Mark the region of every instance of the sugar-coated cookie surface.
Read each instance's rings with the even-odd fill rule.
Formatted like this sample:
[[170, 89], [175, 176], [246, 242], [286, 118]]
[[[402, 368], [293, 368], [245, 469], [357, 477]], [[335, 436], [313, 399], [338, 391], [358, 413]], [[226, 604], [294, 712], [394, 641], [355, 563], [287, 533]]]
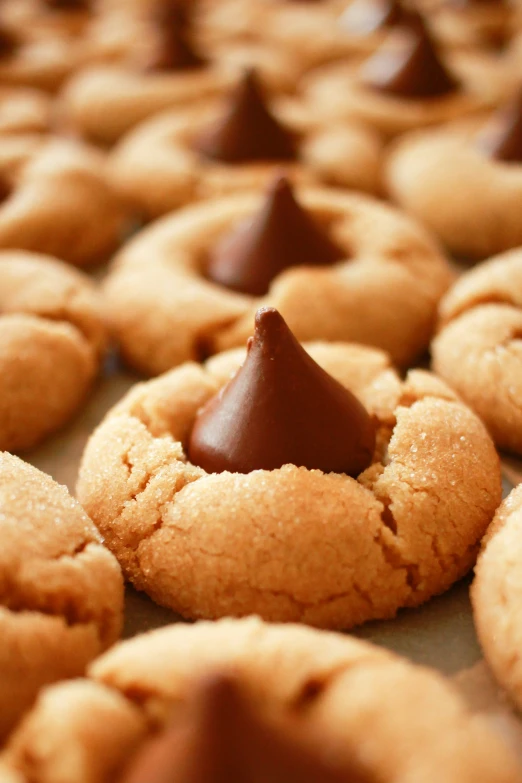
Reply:
[[77, 488], [79, 497], [135, 587], [190, 619], [255, 613], [274, 621], [300, 621], [321, 627], [348, 628], [370, 619], [393, 616], [400, 606], [415, 606], [446, 589], [473, 566], [478, 544], [500, 501], [499, 459], [482, 423], [434, 375], [414, 370], [402, 382], [383, 353], [359, 346], [318, 343], [307, 348], [316, 362], [359, 398], [379, 425], [374, 463], [355, 480], [343, 474], [329, 474], [288, 465], [274, 471], [210, 474], [188, 463], [184, 452], [198, 409], [220, 389], [243, 362], [244, 350], [217, 356], [204, 366], [188, 363], [148, 383], [138, 385], [112, 410], [91, 437], [84, 453]]
[[517, 249], [498, 256], [463, 275], [450, 290], [440, 303], [440, 328], [431, 348], [434, 369], [481, 417], [499, 447], [522, 454], [522, 407], [520, 403], [522, 392], [522, 252]]
[[165, 217], [142, 232], [121, 250], [104, 285], [111, 324], [126, 361], [143, 372], [154, 375], [187, 360], [198, 358], [203, 342], [210, 353], [244, 344], [253, 331], [254, 313], [261, 304], [277, 307], [299, 340], [354, 340], [386, 349], [401, 366], [410, 363], [427, 347], [434, 325], [437, 303], [453, 278], [447, 262], [422, 228], [391, 208], [369, 198], [332, 189], [296, 187], [295, 196], [347, 254], [347, 259], [329, 267], [293, 267], [275, 277], [266, 296], [253, 299], [207, 281], [203, 271], [209, 253], [222, 236], [262, 207], [265, 194], [248, 192], [206, 202]]
[[99, 299], [91, 282], [80, 273], [54, 258], [21, 251], [0, 251], [0, 448], [13, 451], [30, 448], [64, 425], [80, 407], [96, 375], [105, 349], [106, 329]]
[[519, 709], [522, 705], [522, 615], [520, 610], [522, 593], [521, 567], [522, 559], [521, 533], [522, 529], [522, 488], [517, 486], [499, 508], [475, 568], [475, 579], [472, 586], [471, 593], [476, 630], [486, 659], [496, 678]]
[[50, 477], [11, 455], [3, 452], [0, 456], [0, 531], [2, 542], [0, 553], [1, 590], [0, 609], [0, 739], [4, 738], [33, 700], [42, 686], [57, 680], [82, 675], [87, 663], [117, 639], [121, 630], [123, 605], [123, 583], [119, 566], [113, 557], [102, 545], [101, 536], [78, 503], [70, 496], [65, 488], [55, 483]]
[[174, 710], [183, 710], [196, 681], [207, 672], [232, 670], [255, 700], [278, 715], [292, 713], [324, 738], [333, 754], [352, 755], [364, 761], [379, 780], [389, 783], [408, 781], [466, 783], [516, 783], [520, 769], [503, 744], [482, 717], [470, 715], [450, 685], [438, 675], [359, 640], [293, 625], [273, 626], [251, 619], [169, 626], [117, 646], [89, 669], [92, 682], [80, 681], [58, 685], [44, 691], [34, 709], [21, 724], [3, 753], [6, 766], [37, 783], [97, 783], [116, 779], [146, 733], [165, 725]]

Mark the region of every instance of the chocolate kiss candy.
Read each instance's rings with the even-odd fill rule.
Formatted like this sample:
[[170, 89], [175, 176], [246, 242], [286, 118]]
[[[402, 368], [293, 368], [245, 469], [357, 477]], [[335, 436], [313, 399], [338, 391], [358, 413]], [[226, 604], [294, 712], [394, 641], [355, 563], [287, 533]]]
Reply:
[[363, 69], [362, 77], [364, 82], [377, 90], [407, 98], [432, 98], [444, 95], [458, 88], [458, 82], [445, 67], [439, 58], [434, 44], [421, 18], [417, 15], [409, 14], [407, 24], [398, 28], [390, 34], [389, 38], [366, 63]]
[[350, 33], [361, 35], [373, 33], [378, 30], [398, 24], [406, 19], [407, 13], [398, 0], [354, 0], [343, 13], [339, 20], [340, 25]]
[[522, 90], [520, 90], [514, 101], [506, 108], [498, 112], [486, 127], [481, 138], [482, 146], [490, 157], [500, 161], [522, 163]]
[[193, 48], [190, 41], [190, 22], [186, 5], [178, 0], [177, 2], [162, 3], [154, 15], [153, 22], [156, 29], [156, 45], [151, 55], [144, 64], [143, 71], [171, 71], [195, 69], [203, 66], [207, 63]]
[[229, 163], [238, 163], [265, 160], [293, 160], [296, 156], [295, 142], [291, 134], [281, 126], [266, 106], [259, 82], [253, 71], [247, 71], [232, 95], [228, 108], [223, 117], [208, 131], [203, 136], [196, 145], [197, 149], [207, 157]]
[[343, 767], [333, 767], [327, 764], [296, 729], [291, 721], [268, 719], [255, 710], [234, 679], [223, 675], [214, 675], [201, 682], [186, 710], [188, 714], [183, 724], [176, 723], [157, 739], [149, 742], [136, 757], [122, 783], [370, 783], [370, 775], [353, 762], [343, 759]]
[[247, 473], [257, 469], [274, 470], [286, 464], [357, 476], [370, 465], [375, 447], [375, 429], [369, 414], [355, 396], [317, 365], [296, 340], [280, 314], [274, 308], [260, 308], [256, 315], [254, 336], [249, 340], [246, 360], [232, 380], [204, 406], [197, 419], [191, 435], [188, 451], [190, 461], [210, 473], [230, 472]]
[[271, 281], [284, 269], [294, 266], [315, 266], [330, 265], [346, 257], [347, 253], [335, 245], [307, 212], [298, 203], [287, 180], [279, 176], [271, 186], [264, 204], [258, 213], [244, 221], [230, 234], [225, 236], [211, 256], [207, 271], [209, 279], [233, 290], [259, 297], [267, 292]]

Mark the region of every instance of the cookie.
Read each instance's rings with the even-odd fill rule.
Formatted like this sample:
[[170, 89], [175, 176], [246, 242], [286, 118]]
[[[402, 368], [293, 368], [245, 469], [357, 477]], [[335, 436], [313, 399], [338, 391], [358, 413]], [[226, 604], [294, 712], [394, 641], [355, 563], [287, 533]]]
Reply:
[[[110, 145], [141, 122], [163, 110], [186, 108], [224, 94], [232, 85], [245, 68], [255, 68], [273, 91], [292, 89], [301, 72], [292, 52], [286, 52], [261, 39], [199, 47], [193, 43], [194, 36], [188, 5], [181, 11], [178, 4], [166, 3], [140, 20], [123, 23], [126, 30], [134, 35], [133, 44], [127, 42], [127, 56], [117, 63], [86, 68], [70, 81], [61, 99], [62, 111], [68, 123], [75, 129], [94, 141]], [[99, 33], [103, 37], [104, 27], [100, 26]], [[112, 17], [113, 26], [118, 17]]]
[[440, 307], [440, 330], [432, 344], [433, 369], [481, 416], [498, 447], [520, 454], [522, 450], [522, 411], [519, 401], [522, 379], [522, 353], [520, 339], [522, 332], [522, 252], [517, 249], [493, 258], [460, 278], [442, 301]]
[[78, 55], [70, 41], [60, 37], [36, 35], [26, 28], [18, 30], [1, 23], [0, 28], [0, 82], [4, 86], [36, 88], [55, 93], [79, 63]]
[[99, 301], [90, 280], [54, 258], [18, 251], [0, 251], [0, 449], [15, 451], [29, 449], [67, 423], [82, 405], [97, 373], [105, 349], [106, 331]]
[[[254, 215], [258, 226], [277, 192], [277, 184], [273, 196], [247, 192], [210, 201], [183, 210], [149, 227], [128, 243], [117, 257], [104, 286], [112, 328], [127, 362], [144, 373], [157, 374], [187, 360], [243, 344], [252, 332], [254, 312], [261, 303], [278, 307], [299, 339], [350, 340], [378, 346], [390, 352], [397, 363], [407, 365], [427, 347], [433, 327], [438, 300], [453, 279], [448, 265], [422, 229], [388, 207], [366, 197], [329, 189], [301, 187], [294, 190], [296, 200], [339, 247], [338, 263], [324, 268], [299, 266], [276, 275], [265, 296], [252, 298], [206, 280], [203, 272], [212, 252]], [[289, 228], [285, 213], [278, 222], [282, 243], [273, 242], [271, 252], [275, 254], [278, 246], [287, 257], [286, 238]], [[301, 228], [296, 229], [290, 246], [304, 256], [307, 242], [299, 243]], [[304, 263], [300, 256], [293, 263]]]
[[5, 87], [0, 89], [0, 134], [35, 134], [47, 132], [51, 126], [51, 100], [48, 95], [40, 91], [27, 88], [15, 88]]
[[398, 142], [387, 160], [385, 177], [389, 192], [396, 202], [430, 228], [453, 253], [471, 261], [479, 260], [522, 244], [522, 229], [517, 215], [522, 191], [522, 91], [513, 100], [492, 117], [484, 117], [465, 123], [405, 135]]
[[522, 553], [519, 541], [522, 521], [522, 490], [520, 486], [510, 493], [498, 510], [475, 568], [475, 577], [471, 591], [471, 596], [476, 630], [487, 662], [496, 678], [518, 708], [522, 707], [522, 685], [520, 651], [520, 636], [521, 628], [519, 612], [521, 590], [519, 576]]
[[29, 30], [40, 37], [55, 38], [61, 38], [80, 37], [86, 30], [91, 19], [95, 3], [90, 0], [4, 0], [2, 7], [2, 17], [15, 30]]
[[318, 69], [302, 79], [302, 91], [305, 99], [322, 122], [349, 118], [365, 122], [387, 136], [396, 136], [409, 130], [443, 123], [462, 118], [495, 105], [507, 97], [515, 85], [510, 68], [493, 56], [480, 52], [445, 51], [439, 48], [423, 21], [413, 16], [410, 24], [396, 27], [377, 51], [362, 63], [338, 62]]
[[14, 248], [54, 255], [77, 266], [85, 266], [105, 260], [119, 245], [128, 219], [128, 212], [106, 177], [105, 162], [102, 154], [78, 142], [33, 134], [15, 134], [3, 139], [0, 154], [0, 248]]
[[[266, 338], [267, 310], [257, 312], [255, 336], [239, 379], [224, 387], [246, 358], [242, 349], [219, 355], [203, 366], [189, 363], [131, 390], [92, 434], [83, 456], [77, 488], [78, 496], [133, 584], [186, 618], [214, 618], [255, 613], [271, 621], [298, 621], [329, 628], [349, 628], [368, 620], [394, 616], [401, 606], [416, 606], [446, 589], [472, 567], [478, 545], [500, 501], [499, 458], [482, 424], [441, 381], [424, 371], [412, 371], [402, 382], [384, 353], [356, 345], [315, 343], [306, 347], [313, 362], [284, 328], [280, 340]], [[193, 442], [205, 413], [214, 406], [226, 405], [219, 422]], [[252, 364], [260, 355], [270, 359], [269, 367], [252, 372]], [[342, 441], [340, 460], [350, 458], [350, 465], [329, 461]], [[368, 430], [368, 415], [375, 428], [375, 441]], [[352, 402], [339, 402], [348, 388]], [[211, 460], [202, 461], [201, 445]], [[298, 454], [286, 447], [295, 443]], [[339, 382], [331, 392], [332, 377]]]
[[519, 767], [498, 736], [480, 716], [471, 716], [451, 686], [440, 675], [409, 663], [381, 649], [352, 638], [290, 625], [272, 626], [253, 619], [170, 626], [119, 645], [89, 668], [91, 680], [62, 684], [46, 689], [12, 738], [4, 754], [4, 764], [38, 783], [54, 783], [59, 769], [62, 783], [100, 783], [117, 778], [146, 733], [136, 718], [145, 718], [149, 733], [165, 725], [173, 714], [182, 718], [199, 679], [216, 671], [232, 672], [257, 704], [275, 717], [294, 717], [317, 738], [323, 738], [333, 757], [343, 761], [352, 755], [370, 768], [370, 773], [386, 783], [421, 779], [427, 783], [443, 779], [449, 783], [513, 783], [519, 779]]
[[2, 453], [0, 457], [0, 528], [2, 533], [0, 622], [2, 643], [0, 654], [0, 739], [4, 739], [17, 720], [30, 705], [43, 685], [62, 679], [81, 675], [89, 661], [98, 655], [117, 639], [121, 630], [123, 606], [123, 584], [120, 570], [114, 558], [102, 545], [101, 537], [83, 510], [67, 491], [48, 476], [10, 454]]
[[382, 143], [376, 134], [357, 123], [334, 123], [307, 131], [301, 111], [285, 101], [271, 103], [254, 73], [247, 73], [226, 100], [202, 104], [190, 110], [166, 112], [140, 125], [122, 140], [110, 157], [111, 181], [123, 197], [147, 218], [154, 218], [190, 202], [266, 185], [282, 164], [297, 182], [321, 182], [376, 193], [380, 188], [380, 176]]

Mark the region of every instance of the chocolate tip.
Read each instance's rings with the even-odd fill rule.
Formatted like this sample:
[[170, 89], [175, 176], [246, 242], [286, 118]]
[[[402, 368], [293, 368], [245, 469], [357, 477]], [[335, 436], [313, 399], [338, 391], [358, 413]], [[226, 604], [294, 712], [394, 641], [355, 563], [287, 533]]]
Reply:
[[199, 697], [204, 702], [211, 705], [218, 706], [231, 700], [236, 699], [240, 689], [236, 680], [231, 672], [223, 671], [214, 671], [206, 674], [200, 681], [197, 688]]
[[257, 309], [255, 316], [255, 328], [256, 334], [261, 333], [266, 334], [267, 331], [272, 331], [275, 327], [279, 327], [282, 323], [286, 325], [284, 319], [276, 308], [267, 306]]

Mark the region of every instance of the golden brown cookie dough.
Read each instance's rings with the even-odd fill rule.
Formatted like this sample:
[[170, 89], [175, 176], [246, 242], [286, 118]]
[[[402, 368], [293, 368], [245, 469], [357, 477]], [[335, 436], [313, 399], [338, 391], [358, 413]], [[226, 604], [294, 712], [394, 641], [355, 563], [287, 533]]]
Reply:
[[340, 758], [352, 755], [365, 762], [383, 783], [421, 780], [427, 783], [516, 783], [520, 770], [507, 748], [483, 717], [471, 715], [448, 682], [434, 672], [411, 664], [379, 648], [353, 638], [317, 631], [294, 625], [272, 626], [252, 618], [240, 621], [234, 620], [167, 627], [117, 646], [90, 668], [91, 681], [59, 684], [44, 691], [37, 704], [13, 736], [4, 754], [4, 763], [15, 772], [31, 776], [33, 783], [99, 783], [115, 780], [144, 736], [143, 717], [147, 721], [149, 733], [165, 725], [174, 709], [183, 711], [196, 682], [207, 673], [232, 670], [259, 705], [280, 717], [292, 713], [306, 729], [317, 732]]
[[120, 243], [127, 220], [127, 212], [118, 196], [109, 183], [102, 154], [78, 142], [47, 137], [33, 133], [14, 135], [3, 139], [0, 151], [0, 178], [3, 193], [0, 202], [0, 248], [16, 248], [54, 255], [78, 266], [85, 266], [105, 260]]
[[100, 305], [92, 285], [83, 275], [54, 258], [18, 251], [0, 251], [0, 449], [15, 451], [30, 448], [64, 425], [79, 409], [96, 375], [105, 346], [106, 332]]
[[0, 528], [2, 543], [0, 554], [1, 587], [0, 610], [0, 742], [28, 708], [43, 685], [83, 674], [87, 663], [114, 642], [120, 634], [123, 608], [123, 582], [118, 564], [102, 544], [101, 536], [83, 510], [67, 491], [48, 476], [10, 454], [0, 453]]
[[243, 349], [216, 356], [204, 367], [190, 362], [155, 380], [135, 387], [108, 415], [87, 444], [79, 475], [78, 496], [135, 587], [188, 618], [213, 618], [254, 613], [272, 621], [299, 621], [322, 627], [349, 628], [373, 618], [393, 617], [400, 606], [417, 606], [464, 575], [473, 564], [478, 544], [500, 501], [499, 460], [492, 443], [480, 421], [434, 375], [413, 370], [402, 383], [385, 354], [372, 349], [346, 344], [311, 343], [307, 349], [318, 363], [359, 398], [379, 425], [374, 464], [357, 478], [287, 465], [274, 471], [209, 474], [187, 462], [184, 450], [199, 408], [225, 384], [244, 359]]
[[[304, 99], [322, 122], [349, 118], [364, 122], [388, 136], [395, 136], [413, 129], [440, 124], [468, 116], [486, 108], [497, 105], [509, 95], [516, 83], [513, 72], [507, 64], [495, 57], [481, 52], [447, 51], [442, 57], [461, 85], [459, 89], [436, 98], [410, 99], [376, 90], [366, 85], [361, 79], [368, 61], [361, 63], [341, 62], [323, 66], [303, 77], [301, 84]], [[396, 31], [389, 36], [397, 36]]]
[[391, 196], [399, 205], [431, 229], [454, 254], [469, 260], [479, 260], [522, 244], [522, 227], [519, 211], [522, 195], [522, 162], [508, 162], [488, 156], [484, 143], [484, 133], [489, 117], [483, 116], [472, 121], [408, 134], [400, 139], [390, 153], [385, 168], [386, 185]]
[[522, 705], [522, 680], [521, 657], [522, 624], [520, 612], [522, 589], [520, 574], [522, 562], [521, 534], [522, 524], [522, 487], [518, 486], [501, 505], [496, 514], [475, 569], [475, 578], [471, 592], [476, 630], [486, 659], [499, 683], [507, 692], [519, 709]]
[[347, 254], [348, 260], [327, 268], [294, 267], [278, 275], [263, 299], [240, 295], [206, 280], [201, 271], [211, 248], [243, 219], [257, 212], [265, 199], [262, 193], [242, 193], [193, 206], [166, 218], [143, 231], [121, 251], [105, 283], [108, 315], [126, 361], [141, 372], [156, 374], [205, 353], [243, 345], [253, 329], [254, 312], [263, 303], [279, 309], [298, 339], [351, 340], [377, 346], [390, 352], [395, 361], [406, 366], [426, 348], [432, 332], [438, 300], [453, 279], [448, 265], [422, 229], [392, 209], [366, 197], [329, 189], [296, 188], [297, 199], [314, 215]]
[[498, 446], [520, 454], [522, 449], [522, 253], [519, 249], [497, 256], [464, 275], [445, 296], [440, 305], [440, 331], [432, 343], [433, 368], [482, 418]]

